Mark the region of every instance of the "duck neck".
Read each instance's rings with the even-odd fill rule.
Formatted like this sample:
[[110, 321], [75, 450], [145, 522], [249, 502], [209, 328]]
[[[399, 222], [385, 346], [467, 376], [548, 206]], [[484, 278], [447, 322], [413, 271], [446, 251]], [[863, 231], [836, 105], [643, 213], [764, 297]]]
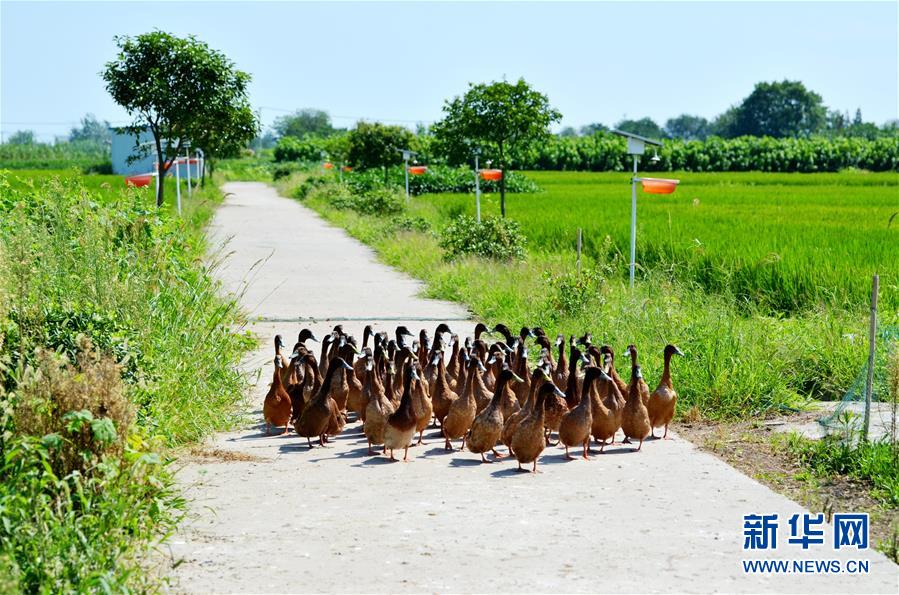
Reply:
[[670, 389], [673, 388], [672, 385], [670, 373], [670, 362], [672, 357], [672, 353], [666, 351], [664, 358], [664, 364], [663, 371], [660, 383]]
[[447, 390], [448, 386], [446, 375], [446, 365], [443, 358], [442, 353], [439, 359], [437, 369], [437, 375], [436, 382], [435, 386], [437, 390], [444, 392]]
[[336, 357], [329, 365], [324, 379], [321, 386], [319, 393], [327, 395], [330, 391], [332, 380], [335, 373], [338, 368], [338, 362]]
[[281, 368], [277, 365], [274, 366], [274, 371], [272, 385], [277, 388], [283, 389], [283, 384], [281, 378], [281, 373], [280, 375]]

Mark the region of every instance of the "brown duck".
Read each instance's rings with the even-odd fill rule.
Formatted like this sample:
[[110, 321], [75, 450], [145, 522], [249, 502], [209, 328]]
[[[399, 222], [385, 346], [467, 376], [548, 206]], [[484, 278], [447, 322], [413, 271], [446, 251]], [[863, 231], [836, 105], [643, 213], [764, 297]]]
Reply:
[[482, 462], [487, 463], [493, 462], [486, 459], [484, 454], [490, 449], [497, 459], [503, 456], [494, 449], [501, 436], [503, 428], [503, 416], [500, 404], [509, 381], [522, 382], [524, 381], [509, 369], [504, 369], [498, 374], [493, 396], [487, 407], [476, 416], [472, 424], [468, 438], [468, 448], [473, 453], [480, 454]]
[[585, 371], [585, 376], [579, 403], [562, 417], [559, 432], [559, 439], [565, 446], [567, 460], [573, 460], [569, 453], [569, 447], [582, 446], [584, 459], [589, 459], [588, 452], [591, 433], [593, 425], [593, 386], [597, 378], [605, 374], [601, 369], [594, 366], [588, 366]]
[[[266, 429], [266, 434], [270, 434], [270, 427], [284, 426], [283, 434], [287, 434], [289, 430], [289, 423], [291, 416], [291, 400], [283, 385], [281, 375], [284, 359], [277, 352], [274, 361], [274, 371], [272, 384], [264, 400], [263, 411]], [[277, 350], [277, 339], [276, 341], [276, 352]]]
[[625, 400], [614, 381], [609, 375], [603, 372], [592, 386], [590, 393], [593, 412], [592, 428], [591, 432], [595, 440], [601, 443], [600, 453], [602, 453], [608, 441], [614, 442], [614, 438], [621, 425], [623, 411], [625, 404]]
[[[363, 431], [368, 441], [369, 455], [377, 454], [372, 450], [372, 445], [380, 445], [384, 443], [384, 434], [388, 418], [394, 411], [393, 405], [387, 397], [385, 387], [381, 385], [377, 378], [378, 375], [372, 358], [367, 363], [364, 389], [370, 396], [367, 404], [365, 418], [363, 425]], [[394, 372], [392, 360], [388, 364], [388, 378], [391, 378]]]
[[[628, 390], [625, 394], [627, 399], [629, 399], [631, 394], [631, 384], [636, 383], [637, 393], [639, 395], [644, 406], [648, 406], [649, 397], [650, 393], [649, 388], [642, 375], [638, 379], [634, 380], [632, 375], [631, 381], [628, 385]], [[630, 355], [632, 363], [632, 369], [638, 365], [637, 356], [637, 348], [632, 344], [627, 347], [626, 352]]]
[[442, 426], [451, 406], [452, 402], [458, 399], [458, 395], [450, 388], [447, 376], [447, 370], [442, 351], [437, 351], [431, 363], [437, 366], [437, 373], [432, 398], [435, 420]]
[[537, 389], [547, 376], [546, 370], [541, 367], [536, 367], [530, 377], [530, 385], [529, 392], [521, 409], [517, 412], [505, 419], [504, 426], [501, 437], [503, 442], [510, 450], [510, 454], [512, 454], [511, 444], [514, 433], [521, 420], [532, 414], [534, 409], [535, 395]]
[[476, 356], [469, 357], [465, 355], [464, 357], [467, 369], [465, 385], [459, 398], [452, 402], [451, 406], [442, 426], [446, 450], [453, 450], [451, 440], [463, 437], [462, 448], [464, 450], [465, 436], [470, 428], [473, 421], [477, 414], [477, 404], [473, 390], [474, 379], [480, 378], [479, 372], [484, 366]]
[[416, 421], [413, 409], [412, 386], [414, 381], [418, 383], [419, 379], [414, 366], [411, 362], [407, 362], [404, 376], [403, 391], [398, 409], [388, 417], [384, 433], [384, 441], [385, 449], [390, 450], [390, 459], [395, 461], [394, 450], [400, 448], [404, 449], [403, 462], [407, 461], [408, 450], [416, 428]]
[[336, 369], [352, 370], [351, 366], [341, 358], [335, 357], [329, 365], [320, 389], [305, 408], [299, 418], [294, 424], [294, 428], [298, 435], [305, 437], [311, 449], [311, 437], [318, 436], [320, 445], [324, 445], [325, 435], [329, 430], [333, 419], [340, 416], [335, 402], [330, 396], [330, 388]]
[[634, 363], [632, 370], [629, 395], [622, 414], [622, 423], [621, 428], [625, 435], [624, 443], [630, 443], [630, 439], [639, 440], [639, 445], [636, 451], [641, 450], [644, 439], [650, 434], [651, 430], [648, 411], [639, 394], [639, 384], [643, 379], [640, 367]]
[[522, 463], [533, 463], [533, 472], [537, 472], [537, 460], [544, 449], [546, 445], [544, 433], [544, 403], [549, 395], [555, 395], [562, 398], [563, 394], [552, 382], [547, 380], [537, 390], [535, 403], [533, 412], [528, 416], [520, 421], [513, 435], [511, 448], [519, 464], [517, 468], [523, 472]]
[[663, 373], [658, 386], [650, 396], [647, 408], [652, 428], [651, 434], [654, 439], [654, 427], [665, 427], [663, 438], [667, 438], [668, 427], [674, 415], [676, 406], [677, 396], [672, 384], [670, 370], [670, 362], [673, 355], [683, 356], [683, 353], [675, 346], [670, 344], [665, 347], [664, 354], [664, 366]]

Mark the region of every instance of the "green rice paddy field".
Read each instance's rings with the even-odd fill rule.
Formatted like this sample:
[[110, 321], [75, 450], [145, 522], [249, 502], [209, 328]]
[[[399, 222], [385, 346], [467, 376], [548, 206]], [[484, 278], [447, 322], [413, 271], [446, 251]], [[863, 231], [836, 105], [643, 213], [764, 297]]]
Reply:
[[[899, 173], [776, 174], [760, 173], [673, 173], [668, 176], [681, 179], [680, 187], [672, 195], [651, 195], [638, 190], [638, 229], [637, 262], [646, 267], [667, 269], [678, 278], [714, 292], [727, 291], [774, 312], [789, 313], [823, 304], [853, 309], [869, 303], [872, 273], [881, 274], [881, 305], [890, 308], [899, 308], [899, 216], [889, 225], [890, 217], [899, 210]], [[618, 256], [623, 275], [629, 252], [630, 198], [629, 173], [527, 172], [544, 189], [541, 193], [507, 196], [507, 214], [520, 222], [532, 252], [575, 254], [577, 228], [583, 228], [585, 255], [605, 260]], [[474, 198], [469, 195], [427, 195], [414, 198], [413, 212], [436, 223], [460, 212], [475, 213]], [[494, 194], [482, 200], [482, 214], [499, 214], [499, 196]]]

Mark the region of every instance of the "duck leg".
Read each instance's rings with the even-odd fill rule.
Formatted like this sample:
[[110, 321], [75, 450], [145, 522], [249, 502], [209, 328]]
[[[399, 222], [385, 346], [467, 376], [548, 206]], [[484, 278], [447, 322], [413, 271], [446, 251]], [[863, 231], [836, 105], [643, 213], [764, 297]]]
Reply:
[[656, 437], [654, 433], [654, 428], [655, 427], [651, 428], [651, 437], [652, 439], [656, 439]]
[[285, 428], [283, 432], [280, 434], [281, 436], [286, 435], [289, 433], [289, 424], [285, 424]]
[[495, 458], [500, 459], [505, 457], [506, 455], [503, 454], [498, 452], [494, 447], [492, 450], [492, 451]]
[[641, 450], [644, 439], [640, 439], [640, 440], [638, 448], [633, 452], [638, 452]]
[[417, 443], [415, 444], [418, 445], [424, 444], [423, 443], [423, 431], [422, 429], [419, 433], [419, 438]]
[[270, 425], [268, 421], [266, 421], [265, 424], [265, 433], [266, 435], [270, 435]]
[[565, 454], [566, 460], [574, 460], [574, 457], [571, 456], [569, 452], [569, 448], [568, 445], [565, 445]]
[[377, 453], [374, 452], [372, 448], [372, 443], [370, 439], [368, 441], [368, 452], [369, 456], [373, 456], [377, 454]]
[[394, 456], [394, 450], [392, 449], [390, 449], [390, 460], [392, 461], [396, 461], [395, 457]]
[[667, 438], [668, 428], [668, 424], [666, 424], [665, 427], [664, 436], [663, 434], [663, 439], [669, 439]]
[[408, 458], [408, 451], [409, 447], [408, 446], [405, 448], [403, 462], [407, 462]]
[[538, 473], [537, 466], [537, 460], [535, 457], [533, 464], [532, 473]]
[[324, 447], [325, 446], [326, 438], [325, 434], [323, 434], [319, 436], [319, 442], [320, 446]]
[[311, 442], [311, 438], [307, 436], [308, 449], [309, 447], [310, 451], [313, 447]]
[[625, 444], [631, 444], [629, 437], [626, 436], [624, 440], [620, 443]]
[[482, 451], [481, 456], [481, 462], [484, 463], [491, 463], [493, 462], [487, 459], [486, 459], [485, 455]]
[[589, 437], [584, 441], [583, 446], [583, 458], [586, 460], [590, 460], [590, 457], [588, 456], [589, 450]]

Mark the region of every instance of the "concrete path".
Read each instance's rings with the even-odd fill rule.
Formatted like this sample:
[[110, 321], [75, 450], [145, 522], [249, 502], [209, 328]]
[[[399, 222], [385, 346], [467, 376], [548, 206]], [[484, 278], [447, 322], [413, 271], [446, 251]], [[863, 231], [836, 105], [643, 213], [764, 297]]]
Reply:
[[[442, 319], [463, 336], [473, 330], [464, 310], [456, 305], [418, 298], [419, 284], [377, 262], [373, 253], [296, 202], [281, 198], [264, 184], [234, 183], [225, 186], [231, 194], [217, 213], [211, 232], [234, 253], [218, 272], [229, 291], [242, 292], [245, 306], [264, 321], [252, 325], [264, 344], [246, 365], [263, 371], [248, 400], [251, 421], [240, 431], [218, 435], [206, 446], [214, 455], [188, 463], [178, 475], [193, 500], [190, 520], [171, 542], [176, 590], [191, 592], [756, 592], [898, 592], [899, 568], [872, 550], [833, 550], [829, 543], [807, 549], [787, 544], [789, 516], [804, 509], [678, 437], [646, 443], [640, 454], [617, 446], [589, 461], [564, 462], [561, 448], [545, 450], [538, 475], [516, 473], [514, 460], [484, 466], [469, 452], [445, 453], [433, 429], [426, 433], [426, 445], [412, 449], [407, 465], [369, 456], [356, 423], [329, 446], [310, 450], [298, 436], [266, 437], [260, 431], [261, 403], [272, 373], [271, 337], [280, 331], [289, 345], [302, 326], [310, 326], [320, 337], [338, 322], [358, 337], [366, 320], [387, 331], [404, 321], [411, 329], [432, 328]], [[742, 559], [869, 561], [869, 574], [745, 574]], [[743, 514], [779, 514], [778, 550], [765, 553], [743, 552]], [[297, 317], [317, 317], [315, 324], [296, 321]]]

